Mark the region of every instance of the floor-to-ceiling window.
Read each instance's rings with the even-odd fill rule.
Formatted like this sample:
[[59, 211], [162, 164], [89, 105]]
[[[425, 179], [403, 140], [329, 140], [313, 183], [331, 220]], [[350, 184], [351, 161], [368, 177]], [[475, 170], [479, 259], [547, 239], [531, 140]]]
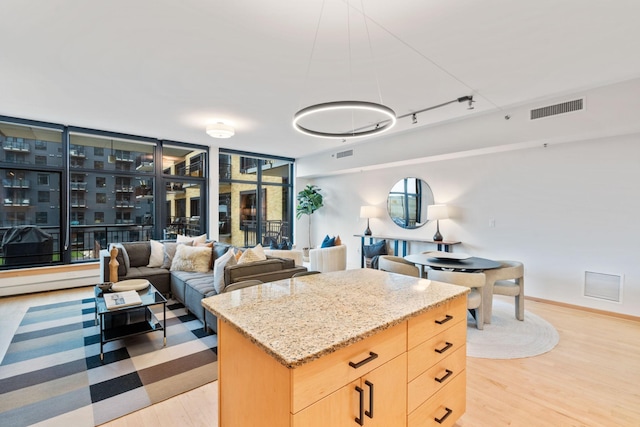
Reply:
[[284, 242], [291, 242], [292, 236], [291, 222], [293, 218], [293, 184], [291, 178], [293, 174], [293, 159], [275, 157], [224, 150], [220, 150], [219, 157], [219, 239], [239, 247], [253, 246], [260, 243], [264, 246], [278, 245]]
[[107, 248], [107, 243], [165, 238], [176, 235], [173, 223], [180, 222], [180, 233], [194, 235], [206, 232], [206, 162], [208, 151], [207, 147], [102, 131], [4, 117], [0, 117], [0, 140], [2, 144], [0, 171], [2, 179], [0, 219], [0, 269], [97, 260], [100, 249]]

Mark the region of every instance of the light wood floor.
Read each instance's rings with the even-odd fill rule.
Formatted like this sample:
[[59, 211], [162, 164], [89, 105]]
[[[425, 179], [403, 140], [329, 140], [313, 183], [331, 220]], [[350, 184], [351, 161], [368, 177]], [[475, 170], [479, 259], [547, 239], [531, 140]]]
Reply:
[[[554, 325], [560, 334], [560, 342], [554, 350], [538, 357], [510, 360], [467, 359], [467, 411], [455, 426], [464, 427], [537, 426], [640, 427], [640, 322], [527, 300], [526, 309], [542, 317]], [[217, 426], [217, 382], [207, 385], [105, 424], [110, 427], [150, 425], [167, 426]], [[8, 344], [27, 307], [73, 297], [87, 297], [93, 295], [90, 287], [25, 296], [0, 298], [0, 358], [4, 356]]]

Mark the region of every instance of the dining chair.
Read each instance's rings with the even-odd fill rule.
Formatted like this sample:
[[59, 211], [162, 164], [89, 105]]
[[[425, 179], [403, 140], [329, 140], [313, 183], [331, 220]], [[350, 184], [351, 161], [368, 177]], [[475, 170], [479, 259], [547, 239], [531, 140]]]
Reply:
[[507, 260], [498, 260], [501, 264], [500, 268], [488, 270], [484, 271], [487, 277], [487, 283], [485, 287], [485, 300], [484, 311], [485, 323], [490, 323], [492, 310], [493, 295], [503, 295], [515, 297], [514, 306], [515, 304], [515, 317], [519, 320], [524, 320], [524, 267], [522, 262]]
[[485, 286], [486, 278], [484, 273], [470, 273], [449, 271], [437, 270], [429, 270], [429, 279], [431, 280], [469, 287], [471, 290], [467, 297], [467, 308], [472, 314], [476, 321], [476, 325], [477, 329], [482, 330], [484, 326], [484, 314], [483, 310], [484, 296], [482, 289]]
[[414, 277], [420, 277], [420, 272], [419, 268], [412, 263], [408, 261], [401, 257], [390, 255], [380, 255], [378, 259], [378, 269], [384, 271], [402, 274]]

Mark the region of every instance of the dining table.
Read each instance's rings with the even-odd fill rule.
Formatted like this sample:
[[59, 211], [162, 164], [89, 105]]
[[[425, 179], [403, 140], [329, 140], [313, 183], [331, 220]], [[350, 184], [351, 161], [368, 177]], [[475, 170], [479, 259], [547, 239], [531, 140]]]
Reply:
[[502, 264], [494, 260], [478, 257], [468, 256], [461, 254], [437, 251], [406, 255], [404, 259], [419, 266], [421, 277], [425, 277], [424, 268], [429, 267], [433, 269], [457, 271], [462, 272], [480, 272], [485, 270], [499, 268]]

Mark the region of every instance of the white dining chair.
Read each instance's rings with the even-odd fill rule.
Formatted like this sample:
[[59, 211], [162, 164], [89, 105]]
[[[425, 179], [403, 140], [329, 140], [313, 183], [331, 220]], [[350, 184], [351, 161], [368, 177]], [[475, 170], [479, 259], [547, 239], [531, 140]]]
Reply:
[[493, 295], [502, 295], [513, 296], [515, 299], [514, 303], [515, 307], [515, 317], [519, 320], [524, 320], [524, 267], [523, 262], [507, 260], [498, 260], [501, 264], [500, 268], [485, 270], [486, 280], [486, 284], [484, 288], [484, 315], [485, 323], [491, 323]]

